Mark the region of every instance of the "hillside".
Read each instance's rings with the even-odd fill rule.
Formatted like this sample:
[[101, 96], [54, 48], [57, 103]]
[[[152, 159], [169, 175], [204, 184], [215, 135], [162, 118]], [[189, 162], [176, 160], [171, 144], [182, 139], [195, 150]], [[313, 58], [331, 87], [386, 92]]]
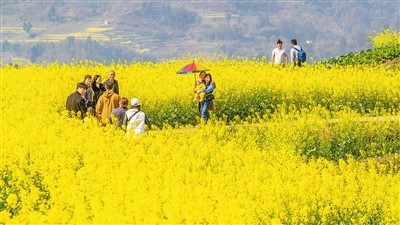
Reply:
[[[61, 61], [69, 61], [73, 58], [78, 59], [136, 59], [161, 60], [186, 56], [188, 52], [195, 55], [213, 56], [217, 54], [249, 56], [247, 57], [269, 55], [279, 37], [283, 40], [285, 49], [289, 49], [291, 39], [295, 37], [308, 53], [309, 58], [316, 60], [333, 57], [348, 52], [369, 49], [368, 34], [388, 26], [399, 29], [399, 2], [375, 2], [371, 1], [355, 2], [322, 2], [318, 3], [311, 1], [283, 2], [252, 2], [220, 1], [216, 2], [200, 1], [193, 2], [185, 1], [148, 2], [128, 1], [121, 2], [103, 1], [15, 1], [11, 2], [1, 1], [1, 19], [2, 51], [10, 52], [15, 57], [25, 57], [37, 62], [57, 59]], [[32, 24], [29, 32], [23, 30], [24, 24]], [[85, 42], [90, 44], [92, 53], [83, 47]], [[97, 46], [95, 51], [93, 45]]]

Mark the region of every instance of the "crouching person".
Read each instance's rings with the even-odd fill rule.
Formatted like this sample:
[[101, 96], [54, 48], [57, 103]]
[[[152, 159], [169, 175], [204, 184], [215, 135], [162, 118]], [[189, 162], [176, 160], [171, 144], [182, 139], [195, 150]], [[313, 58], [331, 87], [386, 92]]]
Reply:
[[136, 137], [137, 135], [144, 134], [145, 132], [145, 125], [147, 125], [149, 129], [151, 129], [151, 125], [149, 120], [145, 113], [140, 110], [140, 106], [139, 99], [134, 97], [131, 101], [131, 107], [130, 109], [126, 111], [123, 121], [123, 123], [126, 127], [126, 130], [127, 136], [131, 136]]

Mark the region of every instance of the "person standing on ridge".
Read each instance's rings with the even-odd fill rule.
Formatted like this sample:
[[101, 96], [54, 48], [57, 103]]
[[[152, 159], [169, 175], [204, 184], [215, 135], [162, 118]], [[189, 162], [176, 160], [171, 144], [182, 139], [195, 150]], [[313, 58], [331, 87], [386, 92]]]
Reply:
[[292, 39], [291, 42], [292, 47], [290, 51], [290, 55], [291, 61], [294, 65], [294, 66], [298, 65], [297, 66], [301, 67], [302, 62], [300, 58], [298, 57], [298, 53], [301, 49], [302, 52], [302, 47], [297, 44], [297, 40], [296, 39]]
[[277, 44], [277, 48], [273, 49], [271, 58], [271, 62], [272, 62], [276, 64], [281, 64], [285, 63], [287, 66], [288, 62], [288, 55], [287, 55], [285, 50], [283, 47], [283, 42], [279, 39], [278, 38]]

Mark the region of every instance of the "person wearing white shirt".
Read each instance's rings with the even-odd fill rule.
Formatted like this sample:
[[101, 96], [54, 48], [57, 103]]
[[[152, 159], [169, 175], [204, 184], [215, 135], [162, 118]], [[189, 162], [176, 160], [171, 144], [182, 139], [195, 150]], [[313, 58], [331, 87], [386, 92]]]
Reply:
[[150, 121], [149, 120], [144, 112], [140, 111], [140, 108], [139, 99], [135, 98], [131, 98], [131, 109], [127, 110], [125, 113], [124, 119], [123, 120], [123, 124], [126, 125], [126, 130], [127, 136], [132, 136], [134, 137], [139, 134], [144, 134], [145, 132], [145, 124], [148, 125], [149, 129], [151, 129]]
[[281, 46], [283, 46], [283, 42], [279, 39], [278, 38], [277, 44], [277, 48], [273, 49], [271, 59], [271, 61], [275, 63], [276, 64], [280, 64], [284, 63], [287, 64], [288, 62], [288, 56], [285, 51], [285, 49]]

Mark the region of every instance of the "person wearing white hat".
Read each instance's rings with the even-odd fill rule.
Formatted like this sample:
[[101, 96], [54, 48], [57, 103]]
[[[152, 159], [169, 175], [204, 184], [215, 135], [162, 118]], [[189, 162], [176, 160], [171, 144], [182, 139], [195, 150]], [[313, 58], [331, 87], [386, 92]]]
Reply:
[[141, 134], [145, 133], [145, 124], [147, 125], [149, 129], [151, 129], [151, 125], [149, 120], [145, 113], [140, 110], [140, 103], [138, 98], [132, 98], [131, 101], [131, 107], [130, 109], [126, 111], [123, 121], [123, 123], [126, 127], [126, 131], [128, 136], [134, 136], [137, 134]]

